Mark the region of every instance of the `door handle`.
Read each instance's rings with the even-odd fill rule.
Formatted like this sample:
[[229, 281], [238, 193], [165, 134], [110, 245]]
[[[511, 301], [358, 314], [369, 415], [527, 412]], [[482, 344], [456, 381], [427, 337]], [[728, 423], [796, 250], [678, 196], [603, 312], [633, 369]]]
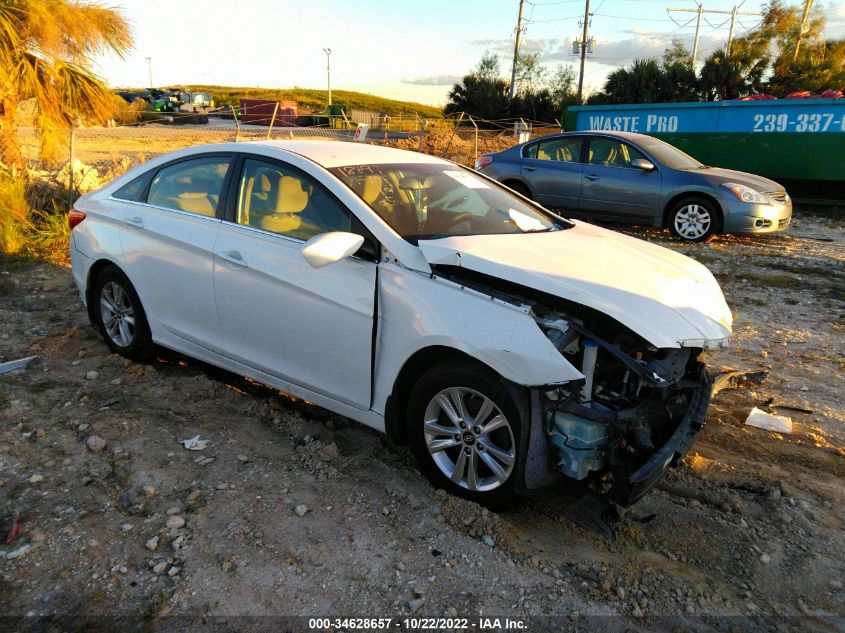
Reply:
[[134, 216], [129, 218], [124, 219], [124, 224], [133, 228], [142, 229], [144, 228], [144, 223], [141, 217]]
[[530, 166], [526, 166], [523, 168], [527, 171], [532, 172], [537, 170], [537, 167]]
[[231, 251], [221, 251], [214, 253], [217, 257], [227, 262], [240, 267], [248, 267], [248, 265], [239, 252], [233, 250]]
[[583, 176], [588, 180], [593, 181], [599, 180], [600, 178], [599, 176], [595, 174], [590, 174], [592, 175], [587, 175]]

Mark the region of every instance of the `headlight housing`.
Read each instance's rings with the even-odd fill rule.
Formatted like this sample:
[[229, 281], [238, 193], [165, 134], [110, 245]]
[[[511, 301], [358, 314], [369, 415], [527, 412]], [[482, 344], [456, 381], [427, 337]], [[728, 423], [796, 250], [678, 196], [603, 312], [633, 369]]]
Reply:
[[770, 200], [763, 194], [748, 186], [737, 183], [728, 182], [721, 185], [723, 187], [735, 195], [740, 201], [748, 203], [767, 204], [771, 204]]

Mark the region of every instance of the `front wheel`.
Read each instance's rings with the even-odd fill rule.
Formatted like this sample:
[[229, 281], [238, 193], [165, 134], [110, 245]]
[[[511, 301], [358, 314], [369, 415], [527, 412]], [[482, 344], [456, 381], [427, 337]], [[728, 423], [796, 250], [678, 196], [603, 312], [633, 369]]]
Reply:
[[668, 215], [668, 225], [672, 235], [680, 240], [695, 242], [703, 242], [711, 240], [721, 228], [721, 216], [714, 203], [704, 198], [692, 197], [681, 200], [675, 204]]
[[516, 406], [498, 377], [486, 370], [469, 363], [451, 363], [433, 367], [422, 376], [410, 394], [408, 411], [409, 435], [413, 452], [423, 473], [438, 487], [496, 510], [503, 509], [513, 504], [519, 457], [520, 417]]

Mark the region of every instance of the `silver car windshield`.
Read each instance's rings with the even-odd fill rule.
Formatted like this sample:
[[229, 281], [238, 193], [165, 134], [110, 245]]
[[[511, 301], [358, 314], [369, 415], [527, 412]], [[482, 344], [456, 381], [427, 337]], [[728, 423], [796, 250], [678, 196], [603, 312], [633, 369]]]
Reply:
[[660, 162], [671, 169], [684, 170], [700, 169], [705, 166], [702, 163], [675, 147], [657, 139], [650, 138], [645, 140], [639, 140], [638, 144]]
[[555, 231], [571, 227], [571, 222], [525, 202], [505, 187], [489, 181], [469, 170], [456, 165], [411, 163], [407, 164], [379, 164], [336, 167], [330, 170], [348, 186], [371, 208], [402, 237], [415, 244], [419, 239], [430, 239], [461, 235], [507, 234]]

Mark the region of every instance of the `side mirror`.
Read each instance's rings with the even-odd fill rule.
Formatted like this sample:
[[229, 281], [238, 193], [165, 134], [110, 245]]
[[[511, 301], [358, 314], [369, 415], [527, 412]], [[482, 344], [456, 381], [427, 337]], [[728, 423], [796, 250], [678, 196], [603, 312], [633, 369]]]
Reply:
[[638, 169], [645, 171], [651, 171], [655, 170], [655, 166], [652, 162], [645, 159], [638, 158], [632, 160], [632, 167]]
[[305, 243], [301, 252], [306, 261], [314, 268], [319, 268], [344, 259], [355, 253], [365, 241], [363, 236], [347, 232], [329, 232], [314, 236]]

